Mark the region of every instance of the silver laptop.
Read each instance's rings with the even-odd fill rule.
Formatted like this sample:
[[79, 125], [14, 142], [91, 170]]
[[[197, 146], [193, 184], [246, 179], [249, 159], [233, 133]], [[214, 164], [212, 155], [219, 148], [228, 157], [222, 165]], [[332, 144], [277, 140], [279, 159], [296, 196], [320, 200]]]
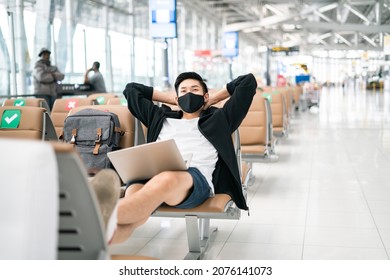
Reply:
[[148, 179], [164, 171], [180, 171], [187, 170], [187, 166], [190, 160], [190, 155], [182, 157], [174, 140], [170, 138], [170, 140], [159, 141], [136, 146], [115, 151], [107, 153], [108, 157], [118, 173], [123, 182], [126, 183], [129, 181]]

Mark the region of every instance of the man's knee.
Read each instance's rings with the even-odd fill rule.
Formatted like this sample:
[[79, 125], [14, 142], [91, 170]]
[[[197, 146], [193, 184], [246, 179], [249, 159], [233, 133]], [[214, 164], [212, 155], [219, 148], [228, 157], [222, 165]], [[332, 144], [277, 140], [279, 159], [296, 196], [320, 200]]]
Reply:
[[170, 191], [171, 187], [173, 190], [175, 185], [176, 186], [178, 184], [179, 180], [177, 174], [174, 173], [176, 172], [166, 171], [161, 173], [160, 173], [153, 178], [159, 187], [165, 191]]
[[157, 194], [165, 198], [170, 197], [174, 194], [175, 196], [179, 196], [184, 191], [186, 195], [188, 191], [192, 187], [191, 175], [188, 173], [179, 174], [178, 172], [170, 171], [165, 171], [153, 177], [151, 181], [149, 181], [151, 187], [155, 192]]

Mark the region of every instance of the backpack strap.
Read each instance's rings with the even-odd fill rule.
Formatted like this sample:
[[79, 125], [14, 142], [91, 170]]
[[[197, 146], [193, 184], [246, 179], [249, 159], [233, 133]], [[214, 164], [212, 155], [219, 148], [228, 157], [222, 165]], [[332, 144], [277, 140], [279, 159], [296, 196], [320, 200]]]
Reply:
[[114, 131], [115, 133], [119, 133], [122, 137], [124, 135], [125, 131], [121, 130], [120, 127], [115, 126]]
[[101, 147], [102, 133], [102, 128], [97, 128], [97, 132], [95, 142], [95, 146], [93, 152], [94, 155], [97, 155], [99, 151], [100, 145]]
[[114, 144], [117, 148], [118, 147], [122, 136], [126, 133], [125, 132], [124, 130], [121, 130], [121, 128], [117, 126], [115, 126], [114, 129]]

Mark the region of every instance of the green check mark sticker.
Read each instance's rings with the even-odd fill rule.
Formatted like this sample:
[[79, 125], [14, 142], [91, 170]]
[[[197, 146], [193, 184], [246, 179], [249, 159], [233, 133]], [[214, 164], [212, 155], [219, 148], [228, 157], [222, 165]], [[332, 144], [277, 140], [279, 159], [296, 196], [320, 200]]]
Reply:
[[126, 106], [127, 106], [127, 102], [126, 98], [121, 98], [120, 103], [121, 105]]
[[19, 126], [21, 118], [21, 111], [19, 110], [5, 110], [3, 113], [1, 121], [1, 128], [16, 128]]
[[25, 106], [25, 102], [26, 103], [24, 99], [15, 99], [14, 104], [14, 106]]
[[98, 98], [97, 96], [97, 101], [99, 105], [100, 105], [104, 104], [105, 98], [104, 96], [99, 96]]
[[263, 93], [262, 95], [263, 97], [268, 99], [270, 103], [271, 101], [272, 103], [272, 98], [271, 94], [267, 93]]

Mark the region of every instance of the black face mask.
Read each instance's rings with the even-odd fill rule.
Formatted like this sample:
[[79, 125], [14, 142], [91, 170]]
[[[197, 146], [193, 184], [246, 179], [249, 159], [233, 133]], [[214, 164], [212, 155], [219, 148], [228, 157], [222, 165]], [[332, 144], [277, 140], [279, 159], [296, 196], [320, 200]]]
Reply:
[[187, 113], [193, 113], [199, 110], [204, 104], [204, 96], [202, 95], [198, 95], [190, 92], [178, 98], [178, 103], [182, 110], [186, 112]]

